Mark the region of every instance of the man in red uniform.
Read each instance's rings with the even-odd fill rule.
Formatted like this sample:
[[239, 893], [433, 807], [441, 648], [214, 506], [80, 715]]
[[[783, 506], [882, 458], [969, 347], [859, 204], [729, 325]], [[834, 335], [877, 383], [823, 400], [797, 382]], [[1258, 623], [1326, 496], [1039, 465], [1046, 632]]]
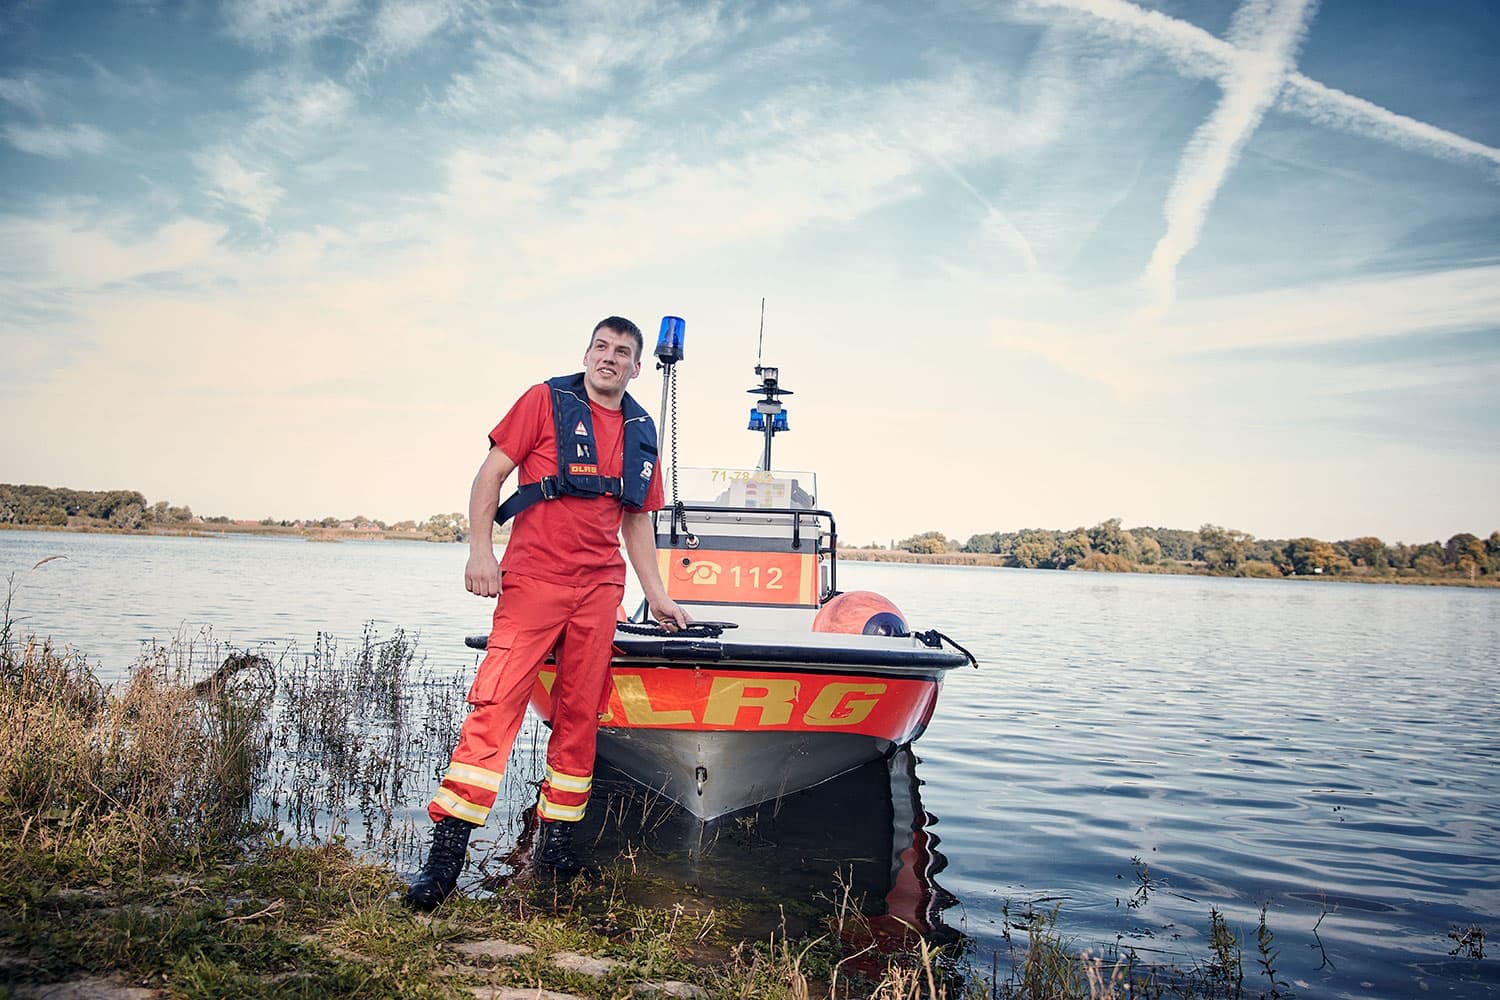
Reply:
[[[608, 317], [593, 329], [581, 375], [556, 378], [530, 388], [490, 433], [490, 448], [472, 484], [469, 511], [471, 534], [465, 582], [471, 594], [498, 598], [486, 654], [467, 698], [471, 705], [448, 769], [428, 808], [435, 825], [429, 859], [405, 898], [408, 905], [430, 911], [454, 891], [471, 832], [486, 821], [497, 794], [505, 764], [543, 660], [555, 648], [557, 665], [546, 772], [536, 810], [542, 823], [538, 866], [569, 878], [582, 867], [571, 847], [571, 824], [583, 817], [592, 782], [597, 727], [608, 698], [608, 670], [617, 611], [623, 600], [625, 578], [621, 539], [654, 617], [669, 631], [687, 626], [689, 616], [668, 597], [659, 575], [651, 513], [664, 505], [656, 463], [655, 429], [648, 416], [625, 392], [628, 382], [639, 374], [644, 345], [640, 329], [622, 317]], [[489, 524], [519, 507], [502, 562], [496, 562]], [[521, 488], [503, 509], [499, 502], [502, 484], [518, 467]]]

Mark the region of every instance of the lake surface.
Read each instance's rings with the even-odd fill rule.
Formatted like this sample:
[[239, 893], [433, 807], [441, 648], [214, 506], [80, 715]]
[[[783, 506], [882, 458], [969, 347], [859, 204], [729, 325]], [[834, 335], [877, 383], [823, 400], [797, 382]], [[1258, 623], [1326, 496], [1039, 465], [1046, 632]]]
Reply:
[[[1255, 961], [1260, 911], [1275, 937], [1277, 982], [1301, 997], [1500, 997], [1500, 739], [1500, 590], [1114, 575], [844, 562], [838, 578], [842, 588], [877, 590], [897, 603], [914, 629], [939, 628], [971, 649], [984, 665], [951, 673], [928, 731], [916, 745], [916, 825], [934, 854], [942, 921], [962, 935], [975, 969], [1008, 968], [1007, 914], [1058, 909], [1055, 928], [1076, 948], [1132, 948], [1143, 957], [1187, 966], [1206, 961], [1210, 909], [1219, 911], [1242, 940], [1249, 995], [1271, 990]], [[320, 632], [355, 641], [366, 624], [418, 633], [428, 670], [463, 674], [476, 662], [461, 637], [487, 629], [490, 604], [463, 592], [464, 546], [384, 542], [311, 543], [293, 539], [160, 537], [0, 532], [0, 576], [14, 574], [13, 613], [23, 629], [85, 650], [107, 678], [123, 671], [145, 642], [201, 633], [238, 645], [313, 648]], [[819, 792], [816, 810], [788, 800], [749, 845], [699, 860], [709, 881], [759, 850], [779, 851], [791, 878], [780, 891], [828, 894], [827, 872], [849, 860], [889, 867], [861, 820], [842, 821], [882, 794], [899, 833], [907, 786], [865, 776]], [[1473, 926], [1492, 935], [1486, 950], [1459, 944]], [[796, 825], [807, 810], [817, 815], [814, 834]], [[419, 820], [425, 789], [406, 811]]]

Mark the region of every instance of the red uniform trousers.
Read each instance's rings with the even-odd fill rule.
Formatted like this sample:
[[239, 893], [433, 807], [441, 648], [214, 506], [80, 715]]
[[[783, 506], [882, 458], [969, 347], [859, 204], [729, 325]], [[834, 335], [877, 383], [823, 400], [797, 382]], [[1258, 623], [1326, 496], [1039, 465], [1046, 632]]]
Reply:
[[484, 824], [496, 799], [508, 754], [523, 719], [531, 692], [547, 654], [555, 648], [557, 672], [551, 691], [553, 729], [548, 742], [546, 775], [536, 811], [544, 819], [570, 821], [582, 819], [591, 788], [599, 717], [607, 708], [609, 668], [617, 611], [623, 598], [624, 584], [596, 583], [574, 588], [507, 572], [504, 577], [485, 656], [467, 698], [473, 709], [465, 720], [447, 772], [428, 809], [434, 822], [448, 815], [479, 825]]

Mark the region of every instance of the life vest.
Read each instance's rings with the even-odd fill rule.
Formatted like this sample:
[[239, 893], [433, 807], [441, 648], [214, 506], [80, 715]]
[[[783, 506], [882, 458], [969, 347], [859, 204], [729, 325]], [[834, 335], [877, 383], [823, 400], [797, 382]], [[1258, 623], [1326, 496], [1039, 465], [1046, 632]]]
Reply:
[[650, 415], [627, 393], [622, 397], [623, 425], [623, 459], [620, 478], [599, 475], [597, 446], [583, 372], [549, 379], [558, 466], [557, 474], [522, 486], [496, 511], [495, 522], [502, 524], [536, 502], [567, 496], [590, 498], [612, 498], [629, 510], [642, 509], [658, 457], [656, 431]]

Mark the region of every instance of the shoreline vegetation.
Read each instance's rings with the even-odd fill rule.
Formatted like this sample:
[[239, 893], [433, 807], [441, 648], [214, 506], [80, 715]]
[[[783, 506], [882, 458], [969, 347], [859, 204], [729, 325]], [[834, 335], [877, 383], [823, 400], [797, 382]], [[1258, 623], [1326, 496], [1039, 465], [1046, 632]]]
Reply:
[[[1195, 530], [1142, 526], [1127, 529], [1114, 517], [1091, 527], [1067, 530], [1037, 529], [976, 534], [963, 542], [929, 530], [886, 545], [839, 546], [838, 558], [859, 561], [1013, 568], [1224, 576], [1275, 579], [1331, 579], [1355, 582], [1482, 587], [1500, 587], [1500, 529], [1484, 537], [1462, 532], [1444, 541], [1388, 543], [1372, 535], [1332, 542], [1314, 538], [1260, 539], [1236, 529], [1206, 523]], [[84, 491], [40, 486], [0, 484], [0, 529], [212, 537], [228, 535], [295, 537], [324, 542], [363, 540], [466, 542], [470, 528], [466, 514], [455, 512], [389, 524], [365, 517], [243, 520], [195, 515], [189, 507], [149, 501], [137, 491]], [[496, 528], [496, 539], [505, 539], [508, 528]]]
[[1092, 526], [1063, 531], [1040, 529], [976, 534], [963, 544], [930, 530], [884, 547], [875, 544], [858, 550], [840, 550], [840, 558], [1053, 570], [1206, 575], [1262, 579], [1331, 579], [1357, 582], [1500, 587], [1500, 529], [1483, 538], [1467, 532], [1454, 535], [1445, 542], [1387, 543], [1374, 535], [1331, 542], [1305, 536], [1292, 539], [1258, 539], [1246, 532], [1207, 523], [1195, 530], [1143, 526], [1126, 529], [1116, 517]]
[[[428, 917], [404, 909], [397, 869], [412, 850], [411, 797], [426, 791], [433, 746], [450, 746], [465, 688], [462, 677], [436, 676], [400, 629], [340, 649], [321, 636], [316, 650], [237, 650], [200, 636], [145, 651], [122, 681], [105, 686], [83, 654], [19, 632], [9, 610], [13, 576], [0, 620], [0, 997], [469, 997], [484, 1000], [692, 997], [698, 1000], [1028, 1000], [1288, 996], [1262, 912], [1259, 927], [1230, 928], [1215, 908], [1205, 914], [1208, 950], [1185, 966], [1144, 959], [1118, 942], [1102, 955], [1082, 951], [1060, 930], [1058, 910], [1006, 905], [1004, 946], [981, 955], [969, 944], [878, 933], [838, 872], [811, 898], [760, 898], [754, 890], [715, 895], [644, 870], [659, 798], [616, 810], [623, 844], [616, 857], [597, 854], [600, 877], [557, 886], [528, 873], [525, 832], [508, 855], [473, 856], [463, 892]], [[514, 752], [508, 774], [535, 772], [538, 746]], [[1153, 882], [1135, 861], [1143, 899]]]

